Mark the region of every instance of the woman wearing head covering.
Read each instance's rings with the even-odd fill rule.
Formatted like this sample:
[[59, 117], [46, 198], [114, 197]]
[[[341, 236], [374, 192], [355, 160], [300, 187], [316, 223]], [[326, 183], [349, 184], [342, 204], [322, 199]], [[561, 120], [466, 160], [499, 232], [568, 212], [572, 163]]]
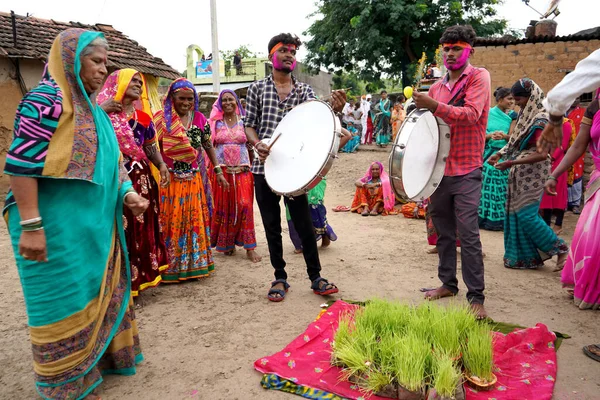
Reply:
[[134, 189], [150, 202], [150, 206], [142, 216], [134, 217], [129, 209], [124, 210], [124, 225], [131, 270], [133, 296], [148, 288], [157, 286], [161, 280], [160, 273], [168, 267], [166, 250], [159, 222], [159, 188], [150, 169], [150, 162], [160, 171], [161, 184], [165, 186], [169, 184], [169, 172], [157, 148], [154, 127], [144, 79], [142, 74], [133, 69], [122, 69], [114, 72], [109, 76], [97, 97], [97, 101], [109, 115], [124, 159], [125, 167], [129, 172]]
[[[501, 171], [487, 163], [483, 163], [482, 192], [479, 208], [479, 227], [488, 230], [499, 231], [504, 229], [506, 194], [506, 188], [508, 180], [508, 170]], [[517, 113], [513, 111], [514, 101], [510, 88], [498, 87], [494, 93], [497, 105], [490, 109], [486, 134], [486, 142], [482, 159], [486, 160], [501, 149], [508, 143], [509, 133], [511, 126], [517, 117]]]
[[388, 177], [381, 162], [373, 162], [368, 169], [363, 177], [355, 183], [356, 189], [354, 198], [352, 203], [351, 210], [364, 216], [375, 216], [381, 214], [386, 215], [394, 211], [395, 197]]
[[68, 399], [97, 398], [92, 392], [102, 381], [101, 369], [104, 373], [134, 374], [136, 364], [142, 360], [131, 296], [131, 279], [122, 221], [123, 206], [130, 208], [134, 215], [142, 215], [149, 203], [135, 192], [120, 159], [120, 152], [111, 122], [105, 112], [95, 104], [94, 92], [99, 89], [107, 73], [106, 67], [108, 46], [101, 33], [71, 28], [59, 34], [52, 45], [43, 77], [38, 86], [25, 95], [17, 110], [13, 141], [6, 160], [5, 174], [10, 175], [11, 187], [4, 210], [23, 289], [33, 353], [36, 390], [44, 399]]
[[228, 90], [223, 90], [214, 104], [209, 120], [217, 161], [223, 172], [225, 178], [229, 184], [229, 191], [218, 185], [217, 175], [213, 175], [214, 199], [214, 213], [211, 223], [211, 246], [226, 255], [233, 255], [237, 246], [242, 246], [246, 251], [247, 257], [254, 262], [258, 262], [261, 258], [256, 252], [256, 238], [253, 214], [254, 191], [254, 180], [250, 171], [251, 157], [247, 147], [247, 140], [242, 119], [245, 112], [235, 92]]
[[376, 143], [378, 146], [385, 147], [389, 143], [391, 136], [391, 126], [390, 122], [391, 116], [391, 103], [387, 96], [387, 92], [385, 90], [381, 92], [381, 98], [376, 110], [376, 116], [374, 122], [374, 134], [376, 137]]
[[166, 283], [176, 282], [204, 277], [214, 270], [214, 265], [210, 242], [210, 218], [208, 188], [208, 179], [204, 182], [203, 175], [206, 171], [204, 156], [205, 151], [214, 166], [218, 184], [222, 185], [224, 190], [228, 190], [229, 186], [217, 161], [212, 143], [208, 121], [198, 110], [198, 97], [192, 82], [180, 77], [171, 84], [164, 102], [164, 108], [153, 116], [163, 160], [167, 164], [170, 175], [170, 186], [160, 188], [161, 202], [160, 213], [167, 250], [169, 267], [162, 274], [162, 281]]
[[395, 142], [396, 137], [404, 120], [406, 116], [406, 112], [404, 109], [403, 104], [404, 100], [403, 96], [397, 100], [394, 105], [392, 112], [391, 120], [392, 126], [392, 142]]
[[[585, 193], [585, 204], [575, 230], [568, 259], [562, 273], [561, 282], [573, 293], [575, 305], [581, 309], [600, 310], [600, 241], [597, 237], [600, 233], [600, 196], [599, 192], [600, 186], [600, 107], [598, 92], [596, 97], [588, 107], [581, 124], [580, 130], [575, 141], [561, 162], [547, 179], [545, 185], [546, 193], [550, 195], [556, 195], [557, 182], [564, 173], [584, 155], [588, 147], [595, 166]], [[587, 346], [583, 352], [600, 362], [600, 344]]]
[[[542, 104], [544, 93], [532, 79], [524, 78], [514, 84], [511, 91], [520, 110], [516, 125], [507, 145], [491, 157], [488, 162], [499, 170], [503, 171], [509, 169], [508, 187], [504, 233], [505, 250], [504, 263], [506, 268], [531, 269], [542, 267], [546, 259], [557, 256], [557, 269], [563, 268], [569, 248], [544, 221], [538, 213], [544, 185], [544, 179], [550, 172], [551, 163], [547, 154], [541, 154], [536, 151], [536, 143], [548, 121], [548, 116]], [[507, 160], [498, 164], [499, 158]]]
[[[555, 216], [554, 226], [553, 228], [557, 235], [562, 234], [562, 225], [565, 212], [567, 208], [568, 200], [568, 173], [563, 173], [557, 177], [555, 192], [557, 194], [550, 196], [544, 192], [540, 205], [540, 211], [545, 222], [552, 227], [552, 217]], [[571, 138], [575, 129], [574, 122], [565, 117], [563, 120], [563, 139], [560, 147], [554, 149], [551, 157], [552, 163], [551, 171], [553, 172], [563, 159], [570, 146]]]

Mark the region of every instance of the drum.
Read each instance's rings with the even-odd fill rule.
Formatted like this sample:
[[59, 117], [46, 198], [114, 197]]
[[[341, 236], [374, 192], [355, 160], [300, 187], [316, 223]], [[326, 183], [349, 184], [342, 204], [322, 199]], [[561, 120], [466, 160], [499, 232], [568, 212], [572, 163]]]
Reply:
[[397, 196], [405, 200], [422, 201], [431, 196], [437, 188], [444, 175], [447, 157], [450, 150], [450, 127], [443, 121], [432, 114], [428, 109], [416, 109], [408, 115], [402, 125], [394, 143], [389, 159], [389, 169], [390, 181]]
[[273, 142], [270, 153], [264, 164], [266, 182], [274, 193], [290, 197], [304, 194], [317, 185], [328, 172], [336, 159], [341, 136], [341, 123], [328, 104], [317, 100], [311, 100], [294, 107], [279, 123], [270, 140], [262, 140], [268, 145]]

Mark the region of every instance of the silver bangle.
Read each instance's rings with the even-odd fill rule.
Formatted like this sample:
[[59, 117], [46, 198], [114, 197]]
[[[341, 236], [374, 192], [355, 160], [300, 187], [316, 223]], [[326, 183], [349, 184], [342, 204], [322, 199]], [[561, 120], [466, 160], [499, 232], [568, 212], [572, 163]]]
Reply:
[[37, 217], [32, 219], [24, 220], [20, 221], [20, 226], [23, 226], [36, 224], [42, 222], [42, 218], [41, 217]]
[[137, 192], [133, 191], [128, 191], [123, 197], [123, 202], [125, 202], [127, 197], [128, 196], [133, 194], [137, 194]]

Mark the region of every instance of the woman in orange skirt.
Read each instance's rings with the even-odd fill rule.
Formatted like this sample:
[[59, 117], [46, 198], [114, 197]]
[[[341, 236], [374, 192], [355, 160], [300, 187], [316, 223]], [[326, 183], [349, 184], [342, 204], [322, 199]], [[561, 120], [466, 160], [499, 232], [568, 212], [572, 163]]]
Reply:
[[381, 162], [373, 162], [363, 177], [355, 183], [356, 189], [355, 195], [352, 203], [351, 210], [364, 216], [375, 216], [380, 214], [387, 215], [394, 210], [395, 198], [388, 176]]

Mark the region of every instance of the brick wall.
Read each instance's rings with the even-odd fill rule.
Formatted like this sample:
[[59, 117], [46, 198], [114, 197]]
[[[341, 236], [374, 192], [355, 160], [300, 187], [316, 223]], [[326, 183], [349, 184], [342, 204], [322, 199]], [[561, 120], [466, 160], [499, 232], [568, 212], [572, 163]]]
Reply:
[[[492, 83], [492, 92], [499, 86], [511, 87], [519, 78], [528, 77], [534, 80], [546, 93], [563, 79], [566, 74], [574, 69], [578, 61], [586, 57], [594, 51], [600, 48], [600, 40], [562, 42], [530, 43], [502, 46], [476, 46], [471, 62], [475, 66], [484, 67], [490, 72]], [[586, 181], [594, 167], [589, 155], [586, 159]], [[495, 100], [491, 99], [492, 105]]]
[[532, 79], [546, 92], [562, 80], [566, 73], [573, 70], [578, 62], [600, 47], [600, 40], [590, 40], [588, 41], [564, 42], [530, 43], [502, 46], [495, 46], [475, 47], [475, 53], [471, 61], [474, 66], [484, 67], [490, 72], [492, 81], [492, 89], [501, 86], [511, 87], [519, 78], [528, 77]]

